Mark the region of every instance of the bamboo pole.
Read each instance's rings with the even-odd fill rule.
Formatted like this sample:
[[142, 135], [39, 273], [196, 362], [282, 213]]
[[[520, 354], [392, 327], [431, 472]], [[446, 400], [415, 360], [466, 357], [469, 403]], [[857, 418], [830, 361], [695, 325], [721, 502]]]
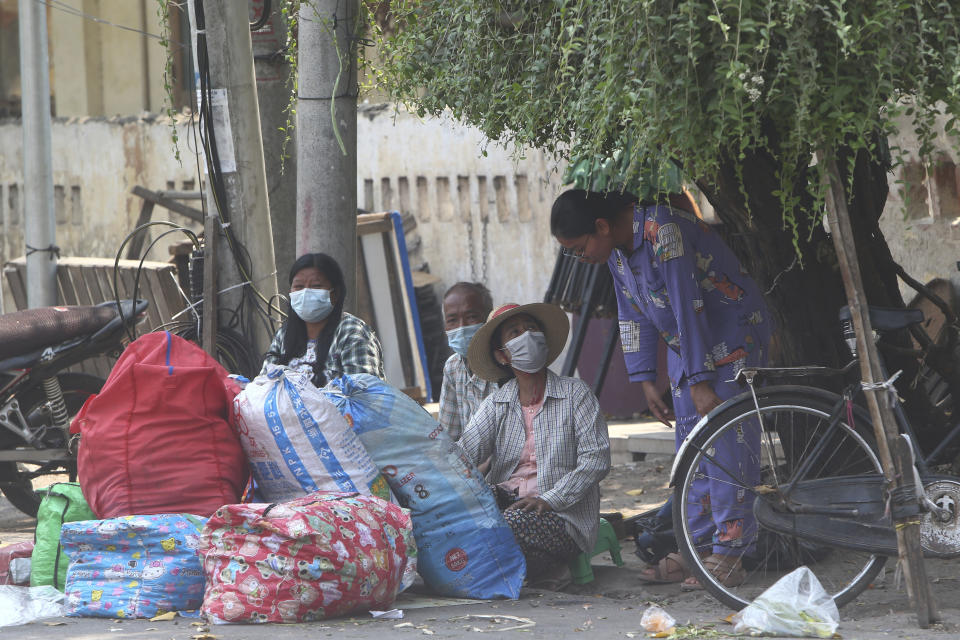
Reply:
[[[879, 356], [874, 340], [847, 205], [846, 195], [834, 153], [821, 151], [818, 155], [819, 162], [823, 163], [826, 186], [826, 207], [828, 220], [856, 334], [862, 379], [865, 384], [884, 382]], [[898, 558], [904, 571], [909, 599], [917, 614], [919, 627], [926, 628], [940, 619], [927, 579], [920, 540], [920, 516], [909, 516], [895, 521], [898, 545]], [[891, 486], [899, 488], [912, 482], [913, 474], [910, 449], [899, 435], [896, 419], [890, 406], [885, 402], [878, 402], [878, 396], [887, 390], [864, 393], [873, 424], [883, 470]]]

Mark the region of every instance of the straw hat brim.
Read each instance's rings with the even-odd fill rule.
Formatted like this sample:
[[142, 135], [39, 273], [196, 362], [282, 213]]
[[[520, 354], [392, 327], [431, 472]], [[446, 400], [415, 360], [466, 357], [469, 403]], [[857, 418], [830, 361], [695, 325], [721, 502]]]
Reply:
[[470, 342], [467, 356], [468, 364], [472, 372], [485, 380], [498, 381], [510, 376], [507, 370], [495, 361], [491, 348], [491, 341], [496, 330], [506, 321], [515, 316], [524, 314], [533, 317], [543, 327], [548, 349], [548, 353], [546, 365], [550, 365], [560, 355], [567, 341], [569, 330], [569, 321], [566, 315], [558, 306], [547, 303], [531, 303], [512, 308], [489, 320], [479, 329]]

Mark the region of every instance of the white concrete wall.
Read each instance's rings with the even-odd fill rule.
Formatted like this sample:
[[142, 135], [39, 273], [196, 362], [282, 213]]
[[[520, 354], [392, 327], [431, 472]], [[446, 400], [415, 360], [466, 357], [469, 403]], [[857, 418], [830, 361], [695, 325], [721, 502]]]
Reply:
[[[414, 258], [426, 262], [446, 287], [461, 279], [485, 281], [498, 301], [541, 301], [548, 284], [558, 247], [549, 234], [549, 208], [560, 187], [557, 163], [540, 152], [528, 151], [522, 160], [512, 150], [485, 143], [481, 133], [445, 119], [422, 120], [383, 106], [363, 108], [359, 119], [358, 188], [360, 206], [372, 210], [398, 209], [414, 213], [422, 246]], [[134, 227], [142, 201], [129, 192], [138, 184], [154, 190], [196, 188], [196, 164], [188, 142], [193, 141], [186, 123], [179, 125], [182, 166], [173, 157], [168, 120], [148, 116], [144, 118], [55, 120], [53, 127], [54, 180], [58, 196], [57, 242], [64, 255], [113, 257], [124, 236]], [[18, 120], [0, 123], [0, 219], [3, 225], [0, 262], [24, 255], [21, 158], [22, 137]], [[153, 218], [185, 223], [185, 218], [156, 207]], [[151, 254], [153, 259], [167, 260], [165, 243]]]
[[[196, 161], [187, 143], [189, 128], [185, 121], [179, 125], [182, 166], [173, 155], [169, 122], [164, 118], [146, 118], [55, 120], [52, 129], [53, 170], [57, 224], [56, 242], [64, 256], [114, 257], [124, 237], [134, 228], [143, 201], [129, 192], [137, 185], [156, 190], [197, 188]], [[24, 255], [23, 232], [24, 215], [30, 213], [23, 210], [22, 135], [19, 121], [0, 122], [0, 218], [3, 233], [0, 242], [0, 263]], [[155, 206], [153, 219], [187, 223], [187, 219]], [[167, 244], [162, 241], [151, 253], [151, 259], [169, 260]], [[12, 309], [5, 280], [3, 284], [6, 311]]]
[[414, 213], [423, 247], [420, 256], [446, 288], [459, 280], [484, 281], [492, 291], [495, 304], [511, 301], [525, 303], [543, 300], [554, 265], [558, 246], [549, 233], [549, 213], [554, 197], [559, 194], [562, 169], [553, 158], [539, 151], [525, 149], [521, 159], [513, 146], [507, 148], [488, 142], [480, 132], [445, 117], [424, 119], [386, 105], [363, 105], [358, 118], [358, 202], [362, 208], [373, 211], [392, 209]]
[[[130, 30], [135, 29], [158, 35], [162, 32], [156, 0], [63, 0], [48, 12], [52, 92], [55, 97], [55, 115], [63, 117], [80, 116], [111, 116], [163, 110], [165, 104], [164, 73], [166, 53], [158, 39], [145, 36]], [[130, 29], [123, 29], [80, 16], [76, 12], [98, 17]], [[64, 10], [65, 5], [74, 11]]]
[[[526, 149], [523, 155], [484, 140], [480, 132], [445, 118], [424, 120], [386, 105], [363, 105], [358, 122], [358, 202], [368, 210], [398, 209], [415, 215], [422, 244], [413, 261], [425, 262], [445, 287], [459, 280], [481, 280], [491, 288], [496, 303], [541, 301], [553, 269], [557, 246], [549, 233], [549, 209], [560, 189], [561, 164], [541, 152]], [[142, 202], [129, 191], [137, 184], [156, 190], [197, 188], [197, 172], [188, 122], [179, 123], [182, 165], [173, 158], [168, 120], [147, 116], [109, 119], [57, 119], [53, 126], [53, 163], [57, 200], [57, 242], [65, 255], [113, 257], [124, 236], [133, 228]], [[916, 158], [890, 175], [891, 193], [880, 224], [895, 257], [913, 275], [923, 281], [942, 275], [960, 285], [956, 264], [960, 256], [960, 160], [943, 134], [936, 142], [938, 167], [928, 176]], [[19, 121], [0, 122], [0, 263], [24, 254], [21, 159], [22, 136]], [[153, 218], [185, 223], [185, 218], [156, 207]], [[904, 134], [890, 143], [909, 149], [917, 148], [913, 135]], [[150, 257], [166, 261], [166, 243]], [[899, 180], [908, 183], [906, 203]]]

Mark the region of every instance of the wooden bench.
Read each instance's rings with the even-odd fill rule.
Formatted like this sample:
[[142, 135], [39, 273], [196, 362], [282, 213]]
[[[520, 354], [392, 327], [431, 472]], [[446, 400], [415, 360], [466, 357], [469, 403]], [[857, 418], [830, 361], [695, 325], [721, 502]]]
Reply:
[[[107, 258], [66, 257], [59, 260], [57, 274], [58, 304], [67, 305], [93, 305], [115, 299], [114, 286], [114, 260]], [[149, 302], [145, 324], [138, 329], [138, 334], [162, 328], [186, 307], [186, 301], [179, 290], [175, 265], [163, 262], [144, 262], [136, 296]], [[21, 257], [6, 263], [4, 273], [17, 309], [27, 309], [26, 282], [26, 259]], [[138, 260], [121, 260], [119, 264], [117, 290], [121, 299], [132, 298], [137, 270], [140, 264]], [[89, 360], [71, 369], [105, 377], [109, 373], [113, 362], [103, 357]]]

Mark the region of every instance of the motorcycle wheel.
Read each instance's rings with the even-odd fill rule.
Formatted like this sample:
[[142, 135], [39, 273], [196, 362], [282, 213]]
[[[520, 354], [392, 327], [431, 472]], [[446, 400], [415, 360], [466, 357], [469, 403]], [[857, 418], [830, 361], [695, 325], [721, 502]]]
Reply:
[[[26, 515], [36, 517], [43, 494], [34, 490], [31, 476], [37, 472], [36, 466], [13, 462], [0, 462], [0, 490], [11, 504]], [[65, 402], [71, 421], [89, 397], [99, 392], [105, 381], [97, 376], [79, 373], [60, 373], [58, 377], [63, 393]], [[46, 404], [47, 400], [42, 388], [35, 387], [22, 395], [19, 399], [22, 413], [30, 424], [49, 423], [50, 417]], [[75, 475], [76, 465], [72, 462], [65, 465], [51, 465], [49, 469], [41, 468], [44, 475], [59, 475], [66, 474]], [[3, 435], [10, 437], [0, 441], [0, 449], [6, 450], [28, 446], [9, 432]]]

